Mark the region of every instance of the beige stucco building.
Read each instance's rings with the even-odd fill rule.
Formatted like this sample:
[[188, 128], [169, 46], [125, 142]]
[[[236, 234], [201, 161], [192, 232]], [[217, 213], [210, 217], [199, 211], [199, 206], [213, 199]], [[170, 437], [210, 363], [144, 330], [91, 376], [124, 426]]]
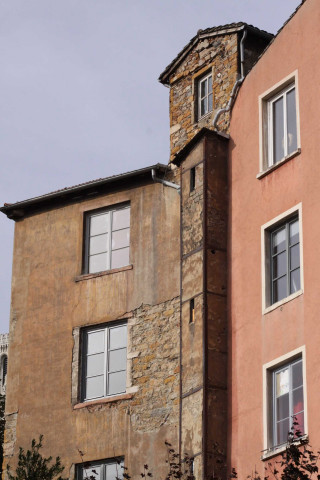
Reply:
[[226, 465], [236, 467], [242, 479], [256, 467], [263, 474], [264, 461], [280, 453], [295, 415], [299, 420], [303, 440], [308, 433], [318, 444], [316, 402], [318, 396], [316, 358], [317, 339], [320, 333], [316, 316], [318, 298], [315, 278], [317, 225], [314, 220], [318, 201], [316, 143], [318, 131], [316, 92], [318, 64], [312, 38], [319, 33], [320, 6], [316, 0], [307, 0], [275, 37], [242, 22], [199, 31], [159, 77], [161, 82], [170, 87], [170, 130], [171, 152], [170, 162], [68, 188], [14, 204], [5, 204], [0, 210], [15, 222], [9, 366], [6, 411], [5, 463], [15, 464], [19, 446], [28, 446], [32, 438], [45, 434], [44, 454], [60, 455], [69, 479], [84, 477], [79, 450], [83, 452], [88, 469], [98, 469], [103, 480], [113, 480], [117, 458], [137, 477], [145, 462], [160, 476], [166, 472], [166, 440], [183, 456], [186, 451], [192, 456], [195, 478], [226, 477]]

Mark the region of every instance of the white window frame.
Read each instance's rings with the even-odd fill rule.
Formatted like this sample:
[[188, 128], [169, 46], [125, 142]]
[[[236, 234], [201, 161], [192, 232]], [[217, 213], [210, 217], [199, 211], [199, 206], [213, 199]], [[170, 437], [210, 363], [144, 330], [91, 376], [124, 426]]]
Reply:
[[[90, 477], [90, 470], [94, 469], [96, 470], [100, 469], [100, 480], [108, 480], [106, 472], [106, 467], [109, 465], [116, 465], [117, 471], [117, 477], [121, 479], [123, 476], [123, 471], [124, 461], [123, 456], [119, 458], [114, 458], [96, 461], [89, 462], [85, 462], [77, 466], [77, 480], [82, 480], [88, 476]], [[110, 480], [116, 480], [115, 478]]]
[[[128, 333], [127, 322], [114, 322], [90, 328], [83, 329], [82, 334], [82, 343], [81, 366], [81, 401], [85, 402], [107, 398], [123, 394], [127, 392], [127, 366], [128, 344]], [[103, 395], [95, 397], [87, 397], [87, 357], [89, 356], [87, 352], [88, 342], [88, 334], [97, 332], [105, 332], [104, 349], [104, 369], [103, 373], [104, 379], [104, 391]], [[109, 393], [108, 377], [109, 373], [109, 365], [110, 343], [109, 341], [110, 331], [120, 327], [126, 327], [126, 333], [125, 346], [126, 352], [126, 368], [118, 371], [121, 372], [125, 372], [126, 382], [125, 388], [121, 391], [112, 393]], [[122, 350], [124, 347], [120, 347]]]
[[[261, 271], [262, 277], [261, 281], [262, 285], [262, 313], [265, 314], [286, 303], [292, 300], [303, 293], [304, 289], [303, 258], [303, 241], [302, 218], [302, 203], [299, 204], [284, 212], [265, 224], [261, 228]], [[272, 304], [271, 301], [272, 296], [271, 293], [271, 285], [270, 238], [271, 233], [279, 226], [288, 221], [298, 215], [299, 224], [300, 252], [300, 289], [277, 302]]]
[[[90, 250], [90, 242], [92, 237], [90, 234], [90, 221], [92, 217], [108, 214], [108, 243], [107, 248], [109, 249], [105, 252], [107, 257], [107, 268], [101, 271], [106, 271], [111, 270], [112, 264], [112, 253], [117, 250], [112, 250], [112, 235], [114, 231], [112, 225], [114, 211], [115, 212], [122, 210], [129, 209], [129, 215], [130, 213], [130, 204], [122, 204], [95, 211], [85, 212], [85, 222], [84, 229], [85, 233], [84, 240], [84, 248], [83, 271], [84, 274], [90, 274], [99, 273], [99, 271], [90, 271]], [[129, 261], [120, 267], [116, 268], [121, 268], [130, 265], [130, 239], [129, 241]], [[129, 220], [129, 231], [131, 234], [131, 223]]]
[[274, 445], [274, 413], [273, 409], [274, 401], [273, 395], [274, 395], [273, 377], [275, 372], [287, 365], [291, 364], [300, 359], [302, 360], [303, 388], [304, 410], [304, 435], [299, 439], [300, 441], [308, 437], [308, 432], [307, 384], [306, 373], [306, 349], [304, 345], [267, 363], [263, 365], [263, 445], [264, 445], [262, 458], [268, 458], [268, 457], [279, 453], [285, 449], [285, 444], [279, 445]]
[[[264, 172], [275, 169], [299, 153], [301, 147], [300, 140], [300, 128], [299, 105], [298, 71], [297, 70], [292, 73], [283, 79], [259, 96], [259, 145], [260, 143], [259, 154], [260, 159], [259, 166], [259, 173], [256, 178], [262, 177]], [[269, 147], [273, 145], [273, 122], [272, 107], [273, 103], [284, 95], [286, 101], [286, 93], [293, 88], [295, 88], [296, 114], [297, 140], [297, 149], [288, 155], [287, 151], [287, 135], [285, 135], [285, 154], [283, 158], [275, 164], [273, 160], [273, 148]], [[285, 110], [285, 118], [286, 116], [286, 108]]]
[[[212, 71], [211, 71], [202, 77], [198, 79], [198, 86], [197, 90], [198, 98], [198, 120], [199, 120], [207, 115], [213, 111], [213, 89], [209, 93], [208, 86], [208, 81], [211, 76], [211, 83], [213, 86], [212, 82], [213, 78]], [[206, 82], [206, 93], [202, 98], [201, 93], [201, 85]], [[206, 110], [204, 113], [201, 113], [201, 100], [205, 100]], [[209, 98], [210, 94], [212, 97], [212, 108], [210, 111], [209, 108]]]

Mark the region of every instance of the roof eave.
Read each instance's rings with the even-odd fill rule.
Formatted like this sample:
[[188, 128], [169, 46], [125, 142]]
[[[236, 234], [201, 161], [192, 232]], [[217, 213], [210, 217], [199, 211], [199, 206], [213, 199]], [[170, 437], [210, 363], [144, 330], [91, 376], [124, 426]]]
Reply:
[[151, 171], [156, 170], [159, 172], [164, 172], [169, 166], [160, 163], [137, 170], [128, 172], [110, 177], [108, 177], [72, 187], [29, 199], [11, 204], [6, 204], [2, 207], [0, 207], [0, 212], [4, 213], [10, 219], [18, 219], [24, 217], [27, 210], [31, 210], [37, 207], [45, 206], [49, 206], [58, 200], [63, 201], [74, 200], [74, 194], [81, 193], [96, 187], [102, 187], [105, 185], [114, 185], [125, 180], [133, 180], [146, 175], [150, 172], [150, 180], [152, 180]]

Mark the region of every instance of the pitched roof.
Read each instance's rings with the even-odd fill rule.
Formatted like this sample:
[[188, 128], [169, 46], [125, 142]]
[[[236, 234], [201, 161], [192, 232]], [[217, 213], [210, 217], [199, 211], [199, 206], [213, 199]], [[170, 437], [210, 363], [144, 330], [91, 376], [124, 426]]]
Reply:
[[159, 76], [159, 81], [164, 84], [169, 84], [169, 77], [172, 73], [179, 65], [192, 49], [200, 40], [214, 36], [229, 34], [241, 31], [245, 29], [249, 29], [253, 33], [259, 36], [267, 37], [271, 39], [273, 36], [273, 34], [266, 32], [244, 22], [236, 22], [238, 23], [233, 23], [219, 26], [215, 27], [211, 27], [203, 30], [199, 30], [197, 33], [189, 42], [178, 54]]
[[39, 211], [53, 206], [81, 200], [86, 196], [91, 196], [106, 193], [106, 187], [109, 188], [119, 186], [126, 189], [127, 182], [141, 180], [146, 178], [152, 180], [151, 171], [155, 170], [159, 173], [165, 175], [168, 165], [158, 163], [144, 168], [90, 181], [73, 186], [64, 188], [39, 196], [13, 203], [4, 203], [3, 207], [0, 207], [0, 211], [8, 216], [8, 218], [16, 219], [21, 218], [29, 211]]

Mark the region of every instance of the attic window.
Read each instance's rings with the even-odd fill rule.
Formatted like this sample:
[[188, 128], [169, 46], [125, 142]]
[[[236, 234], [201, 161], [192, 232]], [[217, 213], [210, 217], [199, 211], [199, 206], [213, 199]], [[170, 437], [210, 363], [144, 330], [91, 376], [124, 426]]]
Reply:
[[209, 113], [213, 110], [213, 100], [212, 77], [212, 72], [208, 73], [208, 74], [202, 77], [198, 81], [197, 89], [198, 101], [198, 120]]

